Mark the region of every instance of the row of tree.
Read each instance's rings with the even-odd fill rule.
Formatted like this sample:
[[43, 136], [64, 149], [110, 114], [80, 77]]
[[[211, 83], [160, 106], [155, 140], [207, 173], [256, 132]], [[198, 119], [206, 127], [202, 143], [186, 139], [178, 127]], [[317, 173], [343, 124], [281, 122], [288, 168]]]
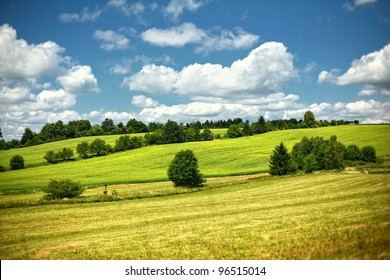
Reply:
[[[137, 133], [152, 133], [163, 130], [167, 123], [150, 122], [147, 125], [141, 121], [135, 119], [131, 119], [125, 124], [121, 122], [116, 125], [112, 119], [107, 118], [100, 124], [92, 125], [89, 120], [77, 120], [71, 121], [65, 124], [61, 121], [44, 125], [39, 133], [33, 132], [30, 128], [26, 128], [20, 140], [14, 139], [8, 142], [2, 139], [1, 128], [0, 129], [0, 149], [8, 149], [36, 145], [44, 143], [86, 136], [115, 135]], [[358, 120], [352, 121], [337, 120], [327, 121], [317, 121], [311, 111], [307, 111], [304, 116], [304, 120], [298, 120], [293, 118], [288, 120], [273, 120], [267, 121], [261, 116], [258, 121], [251, 124], [247, 121], [244, 122], [241, 118], [215, 121], [206, 121], [202, 123], [200, 121], [184, 124], [178, 124], [181, 130], [188, 130], [188, 135], [183, 136], [181, 132], [179, 132], [175, 143], [182, 141], [193, 141], [204, 140], [211, 135], [199, 135], [199, 130], [234, 127], [236, 132], [227, 137], [238, 137], [248, 135], [264, 133], [268, 131], [277, 130], [301, 128], [309, 128], [333, 125], [341, 125], [354, 123], [358, 124]], [[162, 139], [156, 133], [157, 139], [151, 138], [151, 142], [158, 142]], [[237, 127], [241, 129], [238, 133]], [[184, 136], [184, 140], [180, 138]]]
[[347, 162], [357, 161], [364, 162], [376, 162], [376, 149], [372, 146], [365, 146], [360, 149], [357, 145], [352, 145], [346, 146], [337, 140], [337, 137], [333, 135], [327, 140], [321, 137], [317, 137], [311, 138], [303, 137], [302, 140], [294, 145], [291, 153], [290, 154], [283, 143], [275, 147], [274, 151], [270, 158], [270, 175], [283, 175], [295, 173], [296, 171], [301, 170], [308, 174], [318, 170], [323, 170], [340, 169], [344, 168]]

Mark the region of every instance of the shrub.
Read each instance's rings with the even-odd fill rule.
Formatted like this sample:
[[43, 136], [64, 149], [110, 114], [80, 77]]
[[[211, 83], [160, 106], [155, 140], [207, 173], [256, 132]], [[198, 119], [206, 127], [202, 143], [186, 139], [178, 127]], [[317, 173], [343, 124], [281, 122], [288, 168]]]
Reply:
[[125, 151], [129, 149], [130, 145], [130, 137], [128, 135], [125, 135], [121, 136], [116, 140], [114, 149], [116, 152]]
[[296, 166], [292, 160], [290, 154], [289, 154], [287, 149], [282, 142], [280, 145], [276, 146], [270, 158], [270, 174], [273, 175], [284, 175], [295, 172], [296, 170]]
[[74, 153], [72, 149], [68, 148], [63, 148], [62, 150], [58, 152], [60, 157], [63, 161], [71, 159], [74, 155]]
[[345, 160], [356, 161], [360, 160], [362, 157], [362, 153], [361, 151], [357, 145], [348, 145], [344, 150], [344, 158]]
[[181, 187], [179, 186], [190, 187], [198, 187], [202, 186], [205, 181], [202, 175], [198, 169], [198, 161], [194, 154], [192, 150], [183, 150], [176, 154], [169, 167], [167, 172], [169, 179], [173, 182], [175, 187]]
[[316, 158], [314, 154], [312, 153], [310, 154], [304, 158], [303, 163], [303, 169], [305, 172], [306, 173], [311, 173], [316, 170], [318, 169]]
[[361, 151], [362, 155], [362, 160], [368, 162], [376, 162], [376, 151], [374, 147], [372, 146], [364, 146]]
[[60, 154], [58, 152], [48, 151], [44, 157], [44, 158], [47, 162], [52, 163], [54, 164], [59, 162], [60, 160], [61, 162]]
[[106, 155], [112, 151], [112, 149], [110, 145], [105, 143], [105, 140], [99, 139], [95, 139], [90, 145], [90, 152], [95, 155], [97, 156], [101, 156]]
[[227, 131], [227, 137], [230, 138], [236, 138], [241, 137], [243, 136], [243, 132], [242, 132], [240, 127], [237, 125], [233, 125], [235, 124], [231, 125], [230, 125]]
[[79, 183], [66, 179], [67, 180], [62, 180], [58, 181], [54, 180], [51, 180], [46, 188], [42, 189], [46, 193], [45, 198], [51, 200], [51, 199], [55, 199], [72, 198], [80, 196], [84, 190], [85, 189], [81, 187]]
[[89, 150], [90, 152], [89, 147], [90, 149], [88, 142], [84, 141], [80, 143], [79, 143], [76, 148], [77, 153], [78, 153], [81, 158], [87, 158], [89, 155]]
[[5, 172], [6, 170], [4, 166], [0, 165], [0, 172]]
[[10, 166], [11, 170], [16, 170], [25, 168], [24, 167], [24, 160], [22, 156], [16, 155], [10, 159]]

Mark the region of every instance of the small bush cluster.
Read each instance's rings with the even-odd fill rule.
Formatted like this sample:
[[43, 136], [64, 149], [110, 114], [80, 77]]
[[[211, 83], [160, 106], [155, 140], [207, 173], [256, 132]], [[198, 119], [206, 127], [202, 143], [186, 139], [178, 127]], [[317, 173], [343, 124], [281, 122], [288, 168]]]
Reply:
[[370, 146], [365, 146], [361, 149], [356, 145], [344, 146], [341, 142], [337, 141], [337, 137], [333, 135], [327, 141], [321, 137], [313, 137], [311, 138], [303, 137], [300, 142], [296, 143], [293, 147], [291, 154], [287, 152], [287, 148], [282, 143], [276, 147], [270, 159], [270, 175], [284, 175], [292, 173], [298, 170], [302, 170], [306, 173], [311, 173], [318, 170], [325, 170], [340, 169], [344, 168], [346, 161], [376, 162], [376, 152], [374, 147]]
[[45, 160], [49, 163], [51, 163], [56, 164], [56, 163], [64, 161], [69, 160], [74, 156], [74, 153], [72, 149], [68, 148], [64, 148], [61, 150], [56, 152], [52, 151], [48, 151], [44, 157]]
[[46, 188], [42, 189], [46, 194], [44, 198], [48, 200], [60, 199], [69, 198], [74, 198], [79, 196], [83, 193], [84, 189], [80, 184], [71, 180], [67, 179], [63, 180], [51, 180]]
[[113, 152], [114, 151], [110, 144], [106, 144], [105, 140], [103, 140], [98, 138], [94, 140], [89, 144], [88, 142], [84, 141], [78, 144], [76, 148], [77, 153], [78, 153], [81, 158], [87, 158], [93, 156], [103, 156]]

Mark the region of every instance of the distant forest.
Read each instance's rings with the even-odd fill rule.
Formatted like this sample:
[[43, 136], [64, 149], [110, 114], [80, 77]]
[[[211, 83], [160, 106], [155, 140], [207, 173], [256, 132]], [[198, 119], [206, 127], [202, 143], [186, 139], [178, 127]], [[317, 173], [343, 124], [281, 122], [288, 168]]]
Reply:
[[[139, 133], [147, 133], [153, 142], [153, 136], [160, 135], [164, 135], [169, 138], [173, 135], [179, 135], [172, 141], [164, 141], [162, 142], [173, 143], [208, 140], [203, 137], [211, 138], [200, 131], [207, 129], [207, 134], [210, 129], [228, 129], [225, 136], [229, 138], [234, 138], [238, 137], [264, 133], [268, 131], [292, 129], [305, 128], [309, 128], [355, 124], [359, 124], [358, 120], [351, 121], [345, 120], [331, 120], [333, 121], [321, 120], [317, 121], [311, 111], [307, 111], [304, 116], [304, 119], [298, 120], [294, 118], [283, 120], [282, 119], [265, 121], [264, 117], [260, 116], [257, 122], [250, 123], [239, 118], [225, 120], [211, 121], [207, 120], [203, 123], [199, 121], [185, 124], [176, 122], [169, 120], [165, 123], [151, 122], [147, 124], [135, 119], [130, 119], [125, 125], [122, 121], [115, 125], [114, 120], [106, 118], [100, 125], [95, 123], [93, 126], [89, 120], [79, 120], [69, 121], [66, 125], [60, 120], [54, 123], [48, 123], [44, 125], [39, 133], [33, 132], [30, 128], [26, 128], [20, 140], [14, 139], [7, 142], [2, 138], [1, 127], [0, 130], [0, 150], [24, 147], [57, 141], [88, 136], [115, 135]], [[171, 135], [166, 135], [169, 129]], [[217, 139], [221, 136], [217, 134]]]

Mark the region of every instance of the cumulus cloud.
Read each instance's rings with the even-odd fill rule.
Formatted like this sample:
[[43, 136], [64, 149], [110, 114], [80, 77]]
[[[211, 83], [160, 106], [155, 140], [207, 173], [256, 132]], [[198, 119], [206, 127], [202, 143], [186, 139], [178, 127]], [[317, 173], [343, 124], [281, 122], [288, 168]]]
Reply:
[[64, 88], [68, 92], [76, 94], [81, 93], [96, 93], [100, 92], [97, 82], [97, 80], [94, 75], [90, 66], [86, 65], [82, 66], [75, 66], [68, 70], [66, 74], [57, 78], [59, 82]]
[[132, 100], [132, 104], [138, 107], [144, 108], [155, 107], [159, 105], [159, 102], [150, 98], [147, 97], [143, 95], [135, 95], [137, 96], [133, 96]]
[[208, 3], [210, 1], [204, 0], [170, 0], [170, 1], [167, 6], [163, 8], [163, 13], [169, 18], [173, 21], [177, 21], [180, 16], [187, 10], [193, 12], [197, 10]]
[[99, 29], [94, 32], [94, 37], [95, 39], [103, 41], [103, 43], [99, 47], [107, 51], [118, 50], [123, 50], [128, 48], [129, 47], [129, 43], [130, 41], [126, 37], [111, 30], [104, 31]]
[[77, 22], [82, 22], [80, 23], [88, 22], [92, 22], [97, 20], [100, 16], [102, 12], [102, 10], [96, 8], [95, 11], [91, 11], [86, 7], [79, 13], [61, 13], [58, 17], [59, 21], [66, 23]]
[[158, 66], [151, 64], [143, 67], [141, 71], [131, 76], [124, 79], [123, 85], [128, 86], [129, 90], [134, 91], [141, 91], [149, 93], [158, 94], [166, 94], [175, 91], [175, 84], [178, 79], [179, 75], [175, 70], [169, 67], [163, 66]]
[[17, 39], [16, 30], [7, 24], [5, 24], [0, 27], [0, 79], [8, 79], [31, 78], [39, 77], [46, 74], [52, 74], [58, 72], [61, 63], [64, 60], [61, 55], [65, 50], [55, 43], [50, 41], [45, 42], [37, 45], [29, 44], [24, 39]]
[[376, 3], [378, 1], [376, 0], [354, 0], [353, 2], [349, 1], [345, 2], [343, 6], [345, 9], [352, 12], [353, 10], [354, 12], [356, 8], [364, 6], [372, 5]]
[[[19, 138], [26, 126], [34, 130], [41, 128], [43, 124], [54, 121], [78, 118], [78, 114], [68, 109], [76, 104], [76, 93], [96, 93], [100, 91], [97, 84], [97, 80], [93, 74], [91, 67], [78, 65], [68, 68], [72, 58], [62, 56], [64, 49], [55, 43], [50, 41], [35, 45], [29, 44], [24, 40], [17, 38], [15, 29], [7, 24], [0, 26], [0, 124], [6, 139]], [[55, 78], [58, 84], [53, 85], [51, 81], [45, 80]]]
[[360, 84], [364, 86], [364, 88], [360, 93], [360, 95], [370, 95], [377, 91], [384, 93], [390, 89], [390, 43], [380, 50], [364, 55], [359, 59], [354, 60], [350, 68], [343, 74], [339, 75], [339, 70], [335, 69], [329, 72], [323, 71], [319, 74], [318, 81], [319, 83], [328, 82], [341, 86]]
[[218, 29], [206, 31], [195, 26], [195, 24], [186, 22], [180, 25], [164, 29], [151, 28], [141, 33], [141, 38], [145, 41], [161, 47], [182, 47], [188, 44], [194, 44], [198, 45], [195, 50], [196, 53], [208, 53], [214, 51], [245, 49], [252, 47], [259, 39], [259, 36], [251, 34], [238, 27], [234, 31], [224, 30], [220, 30]]
[[163, 66], [149, 65], [144, 66], [141, 71], [125, 79], [124, 84], [128, 86], [131, 91], [141, 91], [154, 94], [175, 93], [188, 96], [197, 101], [205, 101], [216, 100], [229, 102], [238, 100], [242, 102], [272, 93], [278, 92], [282, 89], [286, 82], [297, 76], [297, 72], [294, 68], [293, 63], [293, 56], [282, 43], [272, 42], [267, 42], [252, 51], [245, 59], [234, 61], [230, 67], [225, 67], [219, 64], [192, 64], [185, 67], [180, 71], [177, 71], [172, 68]]

